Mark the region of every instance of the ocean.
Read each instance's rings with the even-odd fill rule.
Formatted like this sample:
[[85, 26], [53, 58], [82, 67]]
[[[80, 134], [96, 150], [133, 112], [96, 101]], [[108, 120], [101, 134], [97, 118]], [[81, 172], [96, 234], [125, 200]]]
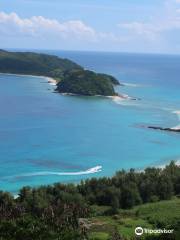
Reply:
[[139, 100], [116, 100], [100, 97], [88, 97], [64, 96], [53, 92], [55, 87], [48, 83], [47, 79], [38, 77], [0, 74], [0, 189], [16, 194], [22, 186], [38, 186], [56, 182], [69, 183], [77, 183], [81, 180], [93, 177], [112, 176], [117, 170], [133, 168], [139, 170], [148, 167], [165, 165], [172, 160], [178, 161], [180, 157], [180, 134], [149, 129], [146, 126], [176, 127], [180, 125], [180, 56], [166, 55], [119, 53], [110, 53], [59, 51], [44, 51], [42, 52], [53, 54], [73, 60], [88, 69], [113, 75], [124, 85], [116, 88], [117, 92], [141, 99]]

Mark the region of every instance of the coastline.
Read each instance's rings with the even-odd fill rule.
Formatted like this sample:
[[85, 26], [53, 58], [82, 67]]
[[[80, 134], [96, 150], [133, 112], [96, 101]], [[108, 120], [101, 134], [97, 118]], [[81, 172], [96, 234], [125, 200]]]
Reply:
[[118, 94], [120, 95], [113, 96], [109, 96], [99, 95], [89, 96], [81, 95], [73, 93], [62, 93], [56, 92], [64, 96], [80, 96], [84, 97], [82, 96], [89, 97], [98, 97], [103, 98], [110, 99], [114, 101], [118, 101], [129, 100], [133, 100], [131, 97], [127, 96], [128, 97]]
[[53, 78], [49, 77], [45, 77], [48, 81], [49, 84], [55, 86], [56, 86], [57, 82], [58, 81]]
[[[40, 75], [23, 74], [9, 73], [4, 73], [0, 72], [0, 75], [4, 75], [17, 76], [21, 76], [21, 77], [23, 76], [28, 77], [41, 78], [46, 79], [49, 84], [53, 86], [56, 86], [58, 82], [57, 80], [51, 77]], [[141, 100], [138, 98], [131, 97], [126, 94], [122, 94], [118, 93], [118, 95], [112, 96], [96, 95], [92, 96], [95, 97], [102, 97], [112, 99], [114, 101], [132, 100]], [[60, 93], [61, 95], [68, 96], [83, 96], [85, 95], [81, 95], [73, 93]], [[57, 93], [59, 93], [58, 91]]]
[[[4, 73], [0, 72], [0, 75], [4, 75], [17, 76], [21, 76], [21, 77], [23, 76], [28, 77], [41, 78], [46, 79], [50, 85], [55, 86], [56, 86], [57, 82], [57, 80], [51, 77], [39, 75], [24, 74], [8, 73]], [[112, 96], [108, 96], [98, 95], [94, 95], [94, 97], [101, 97], [108, 98], [114, 100], [132, 100], [132, 98], [127, 95], [123, 94], [118, 94], [120, 95]], [[58, 93], [65, 96], [84, 96], [82, 95], [81, 95], [73, 93], [62, 93], [56, 92]]]
[[0, 72], [0, 75], [6, 75], [15, 76], [19, 76], [23, 77], [23, 76], [27, 77], [42, 78], [47, 80], [50, 85], [54, 85], [54, 87], [57, 83], [57, 80], [51, 77], [39, 75], [24, 74], [9, 73], [4, 73]]

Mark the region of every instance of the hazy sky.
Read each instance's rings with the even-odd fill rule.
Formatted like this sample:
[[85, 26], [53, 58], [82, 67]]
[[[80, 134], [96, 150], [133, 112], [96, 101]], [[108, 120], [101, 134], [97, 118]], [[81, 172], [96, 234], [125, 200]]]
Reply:
[[171, 53], [176, 53], [180, 54], [180, 0], [0, 0], [0, 48], [17, 48], [50, 49], [111, 51]]

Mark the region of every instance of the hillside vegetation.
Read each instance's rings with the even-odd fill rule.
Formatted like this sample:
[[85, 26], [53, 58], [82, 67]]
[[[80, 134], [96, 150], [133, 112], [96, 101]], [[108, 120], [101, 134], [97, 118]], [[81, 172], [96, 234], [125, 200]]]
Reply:
[[31, 52], [10, 52], [2, 50], [0, 50], [0, 72], [5, 73], [26, 74], [30, 74], [47, 76], [52, 77], [60, 77], [62, 76], [64, 71], [66, 71], [74, 69], [82, 69], [82, 67], [75, 63], [67, 59], [63, 59], [53, 55], [35, 53]]
[[161, 201], [153, 203], [149, 203], [137, 206], [129, 210], [125, 210], [119, 209], [117, 214], [111, 216], [106, 214], [108, 207], [102, 207], [94, 206], [94, 210], [98, 215], [89, 219], [90, 226], [90, 240], [106, 240], [113, 239], [112, 236], [116, 234], [116, 235], [120, 235], [118, 239], [123, 239], [130, 240], [135, 239], [135, 234], [134, 232], [135, 228], [141, 226], [142, 228], [157, 229], [162, 228], [170, 229], [174, 229], [175, 234], [171, 236], [171, 234], [167, 235], [149, 235], [144, 234], [140, 239], [147, 239], [154, 240], [158, 239], [161, 240], [176, 239], [180, 239], [180, 198], [174, 198], [171, 200]]
[[0, 50], [0, 73], [26, 74], [44, 76], [55, 78], [58, 82], [56, 90], [61, 93], [71, 93], [90, 96], [97, 95], [111, 96], [116, 95], [114, 88], [114, 85], [119, 85], [118, 80], [111, 76], [106, 74], [101, 74], [90, 71], [85, 70], [79, 65], [70, 60], [57, 57], [52, 55], [35, 53], [31, 52], [11, 52]]
[[64, 76], [63, 80], [58, 83], [57, 86], [57, 91], [63, 93], [71, 93], [75, 94], [92, 96], [97, 95], [111, 96], [116, 95], [114, 89], [113, 85], [110, 78], [101, 74], [98, 74], [91, 71], [85, 70], [73, 70], [75, 71], [68, 72], [64, 74]]
[[175, 165], [173, 162], [163, 169], [153, 168], [148, 168], [141, 172], [135, 172], [134, 170], [117, 172], [116, 175], [111, 178], [92, 179], [84, 181], [77, 185], [56, 183], [50, 186], [42, 186], [37, 188], [25, 187], [20, 190], [18, 198], [14, 199], [10, 193], [4, 192], [0, 192], [0, 239], [3, 240], [42, 240], [89, 240], [115, 240], [136, 239], [134, 233], [135, 227], [139, 226], [152, 229], [161, 228], [174, 229], [174, 233], [170, 235], [143, 236], [144, 239], [174, 239], [179, 240], [180, 220], [180, 199], [177, 198], [180, 194], [180, 167]]

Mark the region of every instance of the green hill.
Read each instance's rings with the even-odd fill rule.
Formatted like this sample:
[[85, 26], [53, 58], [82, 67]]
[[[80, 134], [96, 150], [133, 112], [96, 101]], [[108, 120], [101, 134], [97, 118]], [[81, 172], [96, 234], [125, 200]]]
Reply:
[[95, 95], [103, 95], [107, 96], [112, 95], [116, 95], [113, 85], [119, 85], [118, 80], [111, 76], [106, 74], [100, 74], [90, 71], [84, 70], [81, 66], [70, 60], [62, 58], [52, 55], [44, 54], [29, 52], [11, 52], [0, 50], [0, 72], [3, 73], [24, 74], [39, 75], [45, 76], [52, 77], [58, 80], [59, 82], [57, 85], [57, 91], [61, 93], [73, 93], [81, 95], [86, 95], [90, 96]]
[[75, 63], [67, 59], [63, 59], [56, 56], [46, 54], [42, 54], [30, 52], [10, 52], [2, 50], [0, 50], [0, 72], [6, 73], [25, 74], [30, 74], [47, 76], [54, 77], [61, 77], [63, 72], [66, 71], [74, 69], [83, 69], [82, 67]]
[[108, 77], [101, 74], [98, 74], [91, 71], [85, 70], [74, 70], [76, 71], [67, 72], [64, 76], [63, 80], [58, 83], [57, 86], [57, 91], [61, 93], [70, 93], [89, 96], [98, 95], [111, 96], [116, 95], [113, 85], [111, 81]]

